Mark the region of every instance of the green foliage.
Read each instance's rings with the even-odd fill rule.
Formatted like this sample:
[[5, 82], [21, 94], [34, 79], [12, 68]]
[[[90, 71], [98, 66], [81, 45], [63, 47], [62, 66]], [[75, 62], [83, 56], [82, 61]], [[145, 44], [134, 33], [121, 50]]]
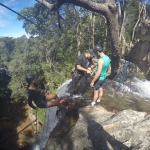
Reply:
[[57, 90], [59, 86], [67, 79], [68, 79], [68, 75], [70, 72], [71, 71], [67, 72], [67, 68], [65, 65], [62, 69], [59, 65], [57, 68], [58, 69], [51, 68], [53, 69], [50, 69], [50, 65], [48, 64], [43, 63], [42, 66], [42, 68], [41, 68], [44, 73], [44, 76], [46, 83], [49, 83], [47, 88], [52, 92], [56, 92], [56, 88]]
[[8, 87], [9, 81], [10, 83], [11, 78], [8, 73], [10, 73], [6, 70], [8, 69], [6, 65], [2, 62], [0, 62], [0, 100], [9, 100], [10, 99], [11, 91]]
[[0, 88], [0, 100], [9, 100], [9, 98], [10, 100], [11, 90], [6, 87], [7, 88], [1, 87]]
[[[33, 7], [24, 8], [20, 13], [24, 16], [32, 21], [37, 24], [37, 26], [26, 20], [25, 20], [18, 15], [18, 19], [24, 21], [23, 27], [25, 28], [26, 32], [35, 37], [30, 37], [29, 39], [24, 36], [16, 39], [10, 38], [0, 38], [0, 54], [3, 59], [6, 63], [10, 71], [11, 75], [11, 82], [9, 83], [9, 87], [12, 91], [12, 97], [21, 96], [27, 96], [26, 89], [27, 84], [25, 78], [27, 74], [34, 73], [42, 76], [47, 84], [47, 89], [51, 91], [51, 92], [55, 92], [56, 90], [66, 79], [71, 78], [71, 71], [75, 64], [78, 52], [85, 53], [89, 48], [93, 48], [93, 43], [92, 39], [94, 36], [94, 44], [99, 44], [103, 46], [106, 54], [110, 56], [111, 54], [111, 42], [110, 37], [106, 23], [104, 18], [100, 15], [94, 14], [82, 8], [71, 5], [64, 5], [60, 8], [59, 12], [63, 19], [58, 20], [57, 13], [53, 13], [46, 8], [39, 4], [35, 4], [35, 6]], [[129, 0], [127, 4], [126, 32], [126, 39], [128, 42], [131, 40], [131, 36], [133, 28], [138, 18], [138, 12], [139, 0]], [[94, 32], [93, 34], [92, 21], [94, 21]], [[91, 16], [96, 19], [91, 20]], [[62, 26], [60, 31], [59, 24]], [[77, 45], [79, 41], [79, 48]]]
[[[46, 111], [46, 109], [40, 109], [36, 110], [32, 109], [32, 113], [37, 117], [37, 120], [43, 123], [44, 123], [45, 119]], [[36, 125], [34, 125], [35, 131], [36, 129]]]
[[[48, 32], [46, 31], [49, 30], [51, 32], [52, 30], [53, 32], [55, 28], [52, 28], [56, 25], [56, 21], [55, 22], [54, 20], [56, 20], [56, 19], [57, 18], [52, 16], [53, 12], [49, 11], [46, 7], [44, 7], [38, 3], [37, 3], [33, 6], [35, 7], [27, 7], [22, 10], [21, 10], [20, 14], [24, 16], [28, 19], [34, 23], [32, 23], [30, 22], [19, 16], [18, 15], [18, 20], [23, 20], [24, 22], [23, 27], [25, 28], [26, 32], [33, 36], [38, 35], [42, 36]], [[50, 22], [52, 21], [53, 20], [53, 21], [54, 22]], [[48, 29], [47, 30], [46, 30], [44, 29]]]
[[4, 63], [7, 63], [10, 59], [10, 55], [13, 50], [15, 45], [14, 46], [15, 41], [16, 40], [11, 37], [2, 37], [4, 38], [0, 38], [0, 60], [3, 60]]
[[145, 73], [141, 72], [137, 72], [135, 75], [137, 78], [142, 79], [146, 79], [146, 77]]
[[[38, 4], [33, 7], [24, 8], [20, 13], [27, 18], [37, 24], [37, 27], [30, 22], [18, 16], [18, 19], [24, 21], [23, 27], [25, 28], [26, 32], [32, 35], [38, 35], [35, 37], [31, 37], [28, 39], [24, 36], [13, 40], [14, 44], [13, 50], [9, 53], [9, 63], [7, 60], [8, 67], [11, 73], [11, 81], [9, 87], [12, 91], [12, 97], [23, 96], [27, 96], [26, 89], [27, 84], [24, 77], [28, 74], [33, 73], [41, 75], [45, 80], [46, 83], [49, 83], [47, 87], [51, 92], [55, 92], [56, 90], [66, 79], [71, 78], [71, 71], [75, 64], [78, 53], [78, 50], [82, 53], [85, 53], [90, 47], [92, 48], [91, 38], [92, 30], [91, 25], [91, 21], [89, 17], [88, 11], [82, 8], [78, 8], [72, 5], [64, 5], [61, 12], [65, 13], [65, 15], [61, 14], [64, 18], [60, 20], [60, 23], [62, 28], [62, 32], [60, 32], [57, 18], [57, 14], [53, 14], [44, 7]], [[95, 29], [94, 35], [96, 44], [103, 44], [107, 38], [105, 34], [105, 30], [107, 29], [101, 16], [96, 16]], [[77, 51], [77, 41], [78, 37], [80, 40], [80, 47]], [[106, 53], [110, 48], [107, 49], [109, 43], [106, 47]], [[76, 30], [78, 25], [79, 31]], [[80, 30], [81, 34], [78, 34]]]
[[139, 11], [139, 5], [140, 1], [138, 0], [128, 0], [127, 2], [126, 11], [127, 9], [126, 14], [126, 34], [125, 32], [126, 37], [126, 41], [128, 42], [132, 41], [131, 40], [133, 29], [138, 19]]

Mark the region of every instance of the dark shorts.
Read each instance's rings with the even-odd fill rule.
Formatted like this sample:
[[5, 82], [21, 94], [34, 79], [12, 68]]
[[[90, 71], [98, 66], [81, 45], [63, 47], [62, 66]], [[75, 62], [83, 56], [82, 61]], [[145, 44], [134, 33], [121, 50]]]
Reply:
[[38, 106], [36, 107], [43, 108], [47, 108], [48, 106], [48, 100], [47, 102], [46, 97], [44, 97], [41, 99], [36, 101], [35, 104]]
[[105, 80], [97, 80], [94, 84], [93, 90], [94, 88], [94, 90], [98, 90], [99, 88], [103, 88], [103, 83], [104, 85]]

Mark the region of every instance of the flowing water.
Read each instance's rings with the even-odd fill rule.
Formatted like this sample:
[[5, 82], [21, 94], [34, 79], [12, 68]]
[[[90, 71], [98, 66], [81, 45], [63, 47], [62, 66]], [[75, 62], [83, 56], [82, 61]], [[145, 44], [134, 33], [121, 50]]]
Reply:
[[[150, 105], [150, 81], [146, 80], [141, 80], [137, 78], [133, 78], [132, 80], [127, 81], [123, 84], [118, 83], [118, 82], [107, 80], [104, 86], [104, 95], [100, 105], [110, 111], [119, 111], [127, 109], [131, 109], [139, 111], [144, 111], [150, 113], [150, 109], [149, 111]], [[57, 107], [51, 107], [53, 108], [48, 108], [46, 113], [45, 120], [44, 124], [42, 128], [39, 140], [34, 145], [34, 146], [33, 150], [42, 150], [45, 146], [48, 139], [51, 131], [53, 130], [56, 125], [58, 121], [56, 117], [56, 115]], [[66, 81], [58, 88], [57, 93], [59, 97], [61, 97], [68, 94], [66, 92], [68, 88], [67, 87], [71, 80], [71, 79]], [[91, 101], [93, 96], [93, 94], [90, 98], [88, 97]]]
[[150, 81], [146, 80], [145, 79], [141, 80], [137, 78], [133, 78], [132, 80], [128, 81], [123, 84], [121, 84], [117, 82], [107, 81], [105, 85], [104, 98], [104, 100], [101, 105], [109, 110], [114, 109], [118, 111], [124, 110], [127, 109], [131, 109], [139, 111], [144, 111], [150, 113], [149, 106], [150, 108]]
[[140, 98], [149, 99], [150, 101], [150, 81], [146, 80], [145, 79], [141, 80], [137, 78], [134, 78], [130, 81], [128, 81], [123, 84], [117, 83], [118, 82], [114, 83], [114, 86], [111, 85], [111, 87], [115, 87], [115, 91], [119, 86], [119, 92], [121, 92], [120, 95], [121, 93], [124, 94], [132, 94], [136, 96], [136, 95], [142, 97]]

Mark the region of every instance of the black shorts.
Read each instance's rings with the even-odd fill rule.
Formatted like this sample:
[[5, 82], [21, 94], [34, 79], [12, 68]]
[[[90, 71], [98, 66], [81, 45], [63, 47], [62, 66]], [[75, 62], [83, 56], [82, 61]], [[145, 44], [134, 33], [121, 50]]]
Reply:
[[48, 100], [47, 102], [46, 97], [42, 97], [42, 99], [35, 101], [35, 105], [36, 103], [37, 107], [42, 108], [47, 108], [48, 106]]
[[100, 89], [98, 88], [103, 88], [103, 83], [104, 85], [105, 80], [99, 80], [95, 81], [93, 89], [96, 90]]

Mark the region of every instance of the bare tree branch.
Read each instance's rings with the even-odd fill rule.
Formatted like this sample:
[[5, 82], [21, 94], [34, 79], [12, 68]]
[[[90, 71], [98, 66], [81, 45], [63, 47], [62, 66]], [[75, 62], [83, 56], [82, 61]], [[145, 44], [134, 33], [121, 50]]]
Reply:
[[35, 0], [38, 2], [42, 4], [47, 7], [47, 8], [51, 10], [55, 10], [55, 9], [60, 7], [62, 5], [66, 3], [74, 4], [74, 5], [82, 7], [89, 10], [93, 12], [97, 12], [99, 13], [106, 14], [106, 13], [108, 10], [108, 6], [109, 6], [113, 9], [115, 6], [110, 3], [110, 1], [113, 1], [111, 0], [107, 0], [108, 2], [106, 3], [97, 3], [87, 0], [70, 0], [72, 1], [68, 0], [58, 0], [53, 4], [51, 4], [44, 0]]
[[55, 8], [55, 4], [51, 4], [48, 2], [44, 0], [34, 0], [40, 3], [46, 7], [51, 10], [54, 10]]
[[143, 18], [145, 21], [146, 17], [146, 5], [148, 1], [149, 0], [146, 0], [144, 4], [144, 9], [143, 7], [144, 14]]

